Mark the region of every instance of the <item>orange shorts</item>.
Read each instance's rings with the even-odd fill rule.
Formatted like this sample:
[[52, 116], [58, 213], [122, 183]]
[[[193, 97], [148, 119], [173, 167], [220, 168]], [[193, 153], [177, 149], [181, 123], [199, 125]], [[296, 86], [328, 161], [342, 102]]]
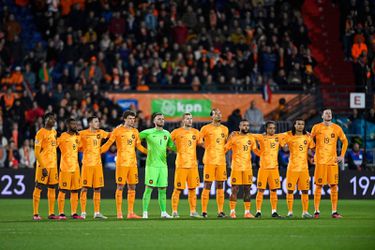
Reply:
[[42, 172], [42, 168], [39, 166], [36, 167], [35, 178], [35, 182], [38, 183], [46, 185], [56, 185], [58, 182], [58, 173], [57, 168], [47, 168], [48, 174], [46, 177], [43, 177]]
[[191, 189], [198, 187], [200, 184], [200, 180], [199, 175], [198, 168], [177, 168], [175, 172], [174, 187], [177, 189], [185, 189], [186, 187], [186, 182], [188, 188]]
[[138, 169], [135, 165], [135, 167], [122, 167], [118, 166], [120, 167], [116, 167], [116, 183], [118, 184], [125, 185], [127, 182], [127, 184], [132, 185], [138, 184]]
[[71, 172], [64, 172], [60, 171], [59, 180], [59, 189], [68, 190], [72, 190], [72, 191], [81, 189], [81, 182], [80, 173], [78, 169], [77, 171]]
[[215, 181], [223, 181], [227, 180], [227, 178], [226, 165], [205, 165], [204, 168], [204, 181], [212, 182]]
[[257, 181], [257, 185], [258, 189], [265, 189], [267, 188], [267, 184], [268, 182], [269, 189], [272, 190], [276, 189], [280, 189], [280, 179], [279, 170], [277, 169], [259, 169], [258, 174]]
[[337, 164], [331, 165], [320, 165], [316, 164], [315, 168], [314, 177], [314, 183], [317, 185], [337, 185], [339, 180], [339, 173], [338, 166]]
[[288, 190], [292, 190], [294, 191], [297, 184], [298, 190], [304, 190], [302, 191], [309, 190], [310, 188], [310, 178], [308, 170], [305, 171], [297, 171], [299, 172], [293, 171], [287, 171], [286, 180], [287, 178], [287, 188]]
[[251, 185], [252, 183], [253, 173], [252, 175], [252, 170], [248, 170], [240, 171], [232, 170], [231, 173], [231, 185]]
[[103, 168], [102, 167], [101, 165], [96, 165], [98, 166], [83, 166], [82, 169], [82, 175], [81, 177], [82, 187], [87, 187], [92, 188], [90, 187], [96, 188], [100, 188], [104, 186]]

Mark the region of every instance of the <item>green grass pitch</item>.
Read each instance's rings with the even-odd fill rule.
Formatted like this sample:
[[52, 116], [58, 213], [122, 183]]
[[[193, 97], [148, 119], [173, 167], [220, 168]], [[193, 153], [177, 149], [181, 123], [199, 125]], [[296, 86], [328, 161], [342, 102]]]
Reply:
[[[0, 249], [130, 249], [276, 249], [375, 249], [375, 200], [339, 200], [339, 206], [344, 218], [339, 220], [330, 218], [330, 200], [322, 200], [321, 210], [322, 214], [319, 220], [314, 219], [306, 220], [300, 219], [301, 209], [301, 204], [299, 200], [295, 200], [294, 209], [295, 219], [270, 219], [270, 202], [265, 199], [263, 205], [263, 219], [242, 219], [243, 207], [242, 201], [238, 201], [237, 208], [238, 219], [216, 219], [216, 201], [212, 196], [209, 205], [209, 219], [192, 219], [188, 217], [188, 200], [181, 200], [179, 205], [180, 219], [164, 220], [159, 219], [160, 214], [157, 200], [152, 200], [150, 206], [150, 220], [126, 220], [118, 221], [115, 216], [115, 200], [102, 200], [102, 212], [110, 218], [105, 221], [92, 221], [92, 202], [88, 201], [88, 218], [84, 221], [51, 221], [45, 220], [37, 222], [32, 221], [32, 200], [0, 200]], [[44, 219], [47, 212], [47, 200], [42, 200], [40, 206], [41, 215]], [[279, 211], [283, 216], [287, 212], [285, 200], [279, 200]], [[137, 214], [141, 215], [141, 200], [137, 200], [135, 205]], [[69, 200], [66, 200], [66, 215], [70, 209]], [[126, 212], [126, 199], [122, 209]], [[226, 211], [228, 212], [228, 201], [226, 201]], [[312, 203], [310, 199], [310, 211], [312, 211]], [[252, 203], [252, 212], [256, 211]]]

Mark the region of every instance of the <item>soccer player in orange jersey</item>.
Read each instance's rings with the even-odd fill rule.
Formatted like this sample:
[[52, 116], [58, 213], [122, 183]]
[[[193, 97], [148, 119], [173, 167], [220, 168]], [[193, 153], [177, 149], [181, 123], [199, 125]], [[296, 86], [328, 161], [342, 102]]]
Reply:
[[94, 203], [94, 219], [106, 219], [108, 218], [100, 213], [100, 194], [101, 189], [104, 185], [104, 181], [102, 164], [101, 157], [101, 144], [102, 140], [109, 137], [109, 133], [103, 130], [99, 129], [100, 123], [98, 116], [92, 116], [88, 118], [89, 128], [85, 130], [79, 132], [81, 139], [81, 146], [80, 150], [83, 151], [82, 170], [81, 181], [82, 185], [80, 201], [81, 201], [81, 216], [84, 220], [86, 217], [86, 213], [87, 191], [89, 187], [94, 189], [93, 199]]
[[[324, 109], [322, 116], [323, 122], [313, 126], [311, 136], [315, 139], [316, 147], [316, 151], [314, 159], [315, 163], [314, 183], [315, 183], [314, 203], [315, 209], [314, 217], [319, 219], [320, 212], [319, 208], [321, 197], [322, 186], [328, 184], [331, 190], [332, 216], [334, 218], [341, 218], [342, 216], [337, 212], [338, 194], [338, 185], [339, 177], [338, 162], [343, 162], [348, 145], [348, 141], [341, 127], [336, 124], [332, 123], [332, 111], [329, 109]], [[342, 143], [341, 154], [337, 157], [337, 142], [339, 138]]]
[[200, 133], [200, 139], [203, 141], [205, 150], [203, 159], [204, 167], [204, 187], [201, 198], [202, 208], [202, 216], [207, 219], [207, 209], [212, 182], [216, 180], [216, 198], [218, 209], [218, 217], [221, 218], [227, 217], [223, 211], [224, 203], [224, 181], [227, 180], [226, 164], [225, 151], [224, 147], [228, 136], [228, 128], [221, 124], [222, 115], [220, 109], [213, 109], [210, 114], [213, 122], [202, 127]]
[[56, 185], [58, 182], [57, 161], [56, 146], [56, 131], [52, 128], [55, 124], [55, 118], [54, 114], [50, 113], [45, 113], [44, 118], [45, 126], [38, 131], [36, 135], [35, 142], [35, 155], [37, 160], [35, 176], [35, 187], [33, 193], [33, 220], [39, 220], [43, 219], [39, 215], [39, 207], [41, 192], [43, 187], [48, 186], [48, 194], [47, 192], [49, 213], [48, 219], [59, 219], [59, 217], [54, 215], [54, 209], [56, 197]]
[[178, 206], [180, 194], [185, 188], [187, 182], [188, 190], [188, 198], [190, 209], [190, 216], [197, 218], [201, 217], [196, 211], [196, 189], [200, 183], [197, 160], [196, 147], [199, 142], [199, 130], [192, 128], [193, 118], [191, 113], [185, 113], [183, 116], [182, 127], [172, 130], [171, 137], [177, 147], [176, 170], [175, 172], [174, 189], [172, 196], [172, 216], [175, 218], [179, 218], [178, 211]]
[[61, 135], [57, 140], [57, 144], [60, 149], [61, 153], [59, 183], [58, 205], [59, 213], [59, 219], [63, 220], [67, 219], [64, 213], [64, 206], [66, 193], [70, 190], [71, 215], [73, 219], [83, 219], [77, 214], [78, 200], [78, 193], [81, 188], [80, 172], [78, 158], [78, 150], [80, 143], [80, 137], [78, 131], [77, 120], [70, 118], [66, 120], [67, 131], [61, 134]]
[[233, 135], [229, 139], [225, 146], [225, 151], [232, 150], [231, 177], [232, 193], [230, 197], [230, 218], [236, 218], [236, 214], [235, 209], [237, 200], [237, 196], [240, 186], [243, 186], [244, 192], [244, 205], [245, 209], [244, 218], [255, 218], [250, 212], [251, 202], [250, 190], [252, 182], [253, 175], [251, 159], [251, 151], [255, 151], [257, 148], [256, 142], [253, 136], [249, 132], [249, 122], [246, 120], [242, 120], [239, 126], [240, 132]]
[[282, 143], [282, 146], [288, 146], [290, 153], [290, 157], [287, 169], [287, 194], [288, 218], [293, 218], [293, 203], [294, 199], [293, 194], [295, 190], [296, 185], [298, 186], [298, 190], [302, 192], [301, 198], [302, 204], [302, 218], [308, 219], [314, 217], [308, 213], [308, 191], [310, 187], [310, 178], [308, 168], [308, 152], [316, 146], [313, 140], [310, 135], [308, 135], [305, 129], [305, 121], [302, 119], [297, 119], [294, 123], [291, 132], [287, 132], [285, 138]]
[[122, 209], [123, 192], [124, 186], [127, 182], [128, 190], [127, 194], [128, 206], [128, 210], [127, 219], [138, 219], [142, 218], [134, 213], [134, 206], [136, 191], [135, 193], [136, 185], [138, 182], [138, 173], [136, 153], [135, 148], [147, 155], [147, 150], [141, 144], [138, 130], [134, 128], [136, 115], [133, 111], [128, 110], [123, 113], [123, 119], [124, 123], [114, 129], [109, 139], [101, 148], [102, 153], [106, 152], [115, 141], [117, 149], [116, 172], [116, 179], [117, 187], [115, 195], [116, 202], [117, 216], [118, 220], [123, 218]]
[[257, 183], [258, 190], [256, 198], [256, 207], [257, 211], [255, 215], [256, 219], [261, 217], [261, 208], [263, 200], [263, 195], [268, 183], [268, 185], [270, 192], [270, 199], [272, 210], [272, 218], [282, 218], [277, 212], [277, 204], [278, 200], [277, 195], [277, 189], [280, 189], [280, 178], [278, 166], [278, 154], [280, 143], [284, 136], [280, 134], [275, 134], [276, 128], [276, 123], [273, 121], [269, 121], [265, 123], [266, 130], [266, 134], [252, 134], [256, 140], [259, 144], [260, 150], [259, 154], [260, 158], [260, 167], [258, 172]]

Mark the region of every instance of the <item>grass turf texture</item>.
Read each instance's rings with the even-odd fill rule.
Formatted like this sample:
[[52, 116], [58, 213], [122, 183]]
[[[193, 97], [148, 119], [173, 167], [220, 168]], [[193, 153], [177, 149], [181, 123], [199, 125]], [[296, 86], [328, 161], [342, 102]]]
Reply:
[[[211, 197], [209, 205], [209, 219], [191, 219], [188, 215], [188, 200], [181, 200], [179, 207], [180, 219], [163, 220], [159, 219], [160, 213], [157, 200], [151, 200], [148, 220], [126, 220], [118, 221], [116, 217], [114, 200], [102, 200], [101, 206], [103, 214], [110, 217], [105, 221], [96, 221], [92, 219], [93, 207], [92, 202], [88, 200], [88, 218], [84, 221], [77, 221], [69, 219], [65, 221], [47, 221], [47, 201], [43, 199], [40, 205], [40, 210], [43, 220], [38, 222], [32, 221], [32, 200], [0, 200], [0, 249], [117, 249], [229, 249], [247, 249], [251, 248], [264, 249], [288, 248], [293, 249], [375, 249], [375, 219], [374, 212], [375, 200], [339, 200], [339, 209], [345, 218], [339, 220], [330, 218], [330, 200], [323, 200], [321, 206], [321, 219], [300, 220], [301, 210], [300, 200], [295, 200], [294, 209], [295, 219], [270, 219], [270, 203], [266, 199], [263, 204], [263, 219], [243, 219], [243, 204], [241, 200], [237, 204], [237, 219], [216, 219], [216, 201]], [[286, 215], [287, 210], [285, 200], [279, 200], [279, 214]], [[141, 215], [141, 200], [137, 200], [135, 206], [137, 214]], [[66, 200], [66, 214], [70, 213], [69, 200]], [[252, 212], [255, 213], [255, 200], [252, 204]], [[229, 212], [227, 200], [224, 209]], [[123, 210], [126, 215], [126, 199]], [[312, 213], [312, 201], [310, 201], [310, 210]], [[170, 211], [170, 204], [168, 200], [168, 211]]]

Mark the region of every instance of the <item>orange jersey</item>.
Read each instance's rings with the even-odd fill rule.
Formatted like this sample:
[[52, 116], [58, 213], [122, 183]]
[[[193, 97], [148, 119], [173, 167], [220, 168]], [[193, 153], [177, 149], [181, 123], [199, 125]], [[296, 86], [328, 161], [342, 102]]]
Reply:
[[175, 144], [177, 149], [176, 168], [198, 168], [197, 162], [196, 147], [199, 140], [199, 131], [193, 128], [189, 129], [181, 128], [174, 129], [171, 134], [171, 137]]
[[251, 150], [255, 150], [257, 148], [255, 139], [252, 135], [248, 134], [244, 135], [240, 134], [236, 134], [229, 139], [225, 146], [225, 151], [232, 150], [232, 161], [231, 166], [232, 170], [239, 171], [252, 170], [251, 155]]
[[336, 164], [337, 150], [337, 142], [339, 138], [342, 141], [343, 145], [342, 147], [341, 156], [345, 155], [348, 143], [347, 139], [341, 127], [333, 123], [328, 126], [323, 123], [320, 123], [313, 126], [311, 134], [312, 137], [315, 138], [316, 145], [315, 162], [318, 164], [332, 165]]
[[225, 125], [216, 126], [212, 124], [207, 124], [201, 128], [200, 135], [200, 140], [204, 140], [205, 154], [204, 152], [203, 162], [206, 166], [208, 164], [211, 165], [226, 165], [225, 152], [224, 148], [228, 135], [228, 129]]
[[41, 147], [40, 152], [40, 158], [43, 164], [37, 161], [37, 165], [42, 165], [43, 168], [57, 168], [57, 156], [56, 149], [57, 145], [56, 140], [56, 132], [54, 129], [48, 130], [44, 128], [41, 128], [37, 133], [35, 139], [35, 152], [37, 151], [36, 147]]
[[88, 167], [97, 166], [101, 166], [102, 162], [101, 161], [101, 143], [102, 139], [108, 138], [109, 134], [109, 133], [105, 131], [100, 129], [95, 132], [90, 131], [90, 129], [86, 129], [79, 132], [81, 139], [81, 146], [83, 153], [83, 161], [82, 159], [83, 166], [90, 166]]
[[116, 141], [117, 153], [116, 166], [127, 167], [137, 167], [137, 161], [135, 147], [136, 147], [141, 151], [145, 150], [141, 144], [141, 141], [139, 137], [139, 133], [137, 129], [133, 128], [127, 128], [123, 126], [119, 126], [113, 130], [109, 139], [102, 147], [102, 151], [107, 151], [114, 141]]
[[57, 140], [57, 144], [60, 149], [61, 152], [60, 169], [63, 172], [74, 172], [79, 170], [78, 154], [78, 150], [80, 143], [80, 136], [77, 134], [70, 135], [69, 133], [65, 132], [61, 134], [61, 135]]
[[263, 134], [252, 134], [255, 138], [258, 143], [259, 143], [260, 151], [260, 168], [263, 169], [277, 169], [278, 167], [278, 153], [280, 145], [280, 141], [284, 139], [284, 135], [278, 134], [271, 136]]
[[290, 152], [290, 157], [288, 165], [288, 170], [297, 172], [298, 171], [303, 171], [308, 170], [308, 149], [311, 149], [315, 147], [315, 144], [311, 136], [307, 135], [294, 135], [290, 132], [288, 132], [285, 137], [285, 139], [282, 143], [284, 146], [284, 143], [287, 144]]

